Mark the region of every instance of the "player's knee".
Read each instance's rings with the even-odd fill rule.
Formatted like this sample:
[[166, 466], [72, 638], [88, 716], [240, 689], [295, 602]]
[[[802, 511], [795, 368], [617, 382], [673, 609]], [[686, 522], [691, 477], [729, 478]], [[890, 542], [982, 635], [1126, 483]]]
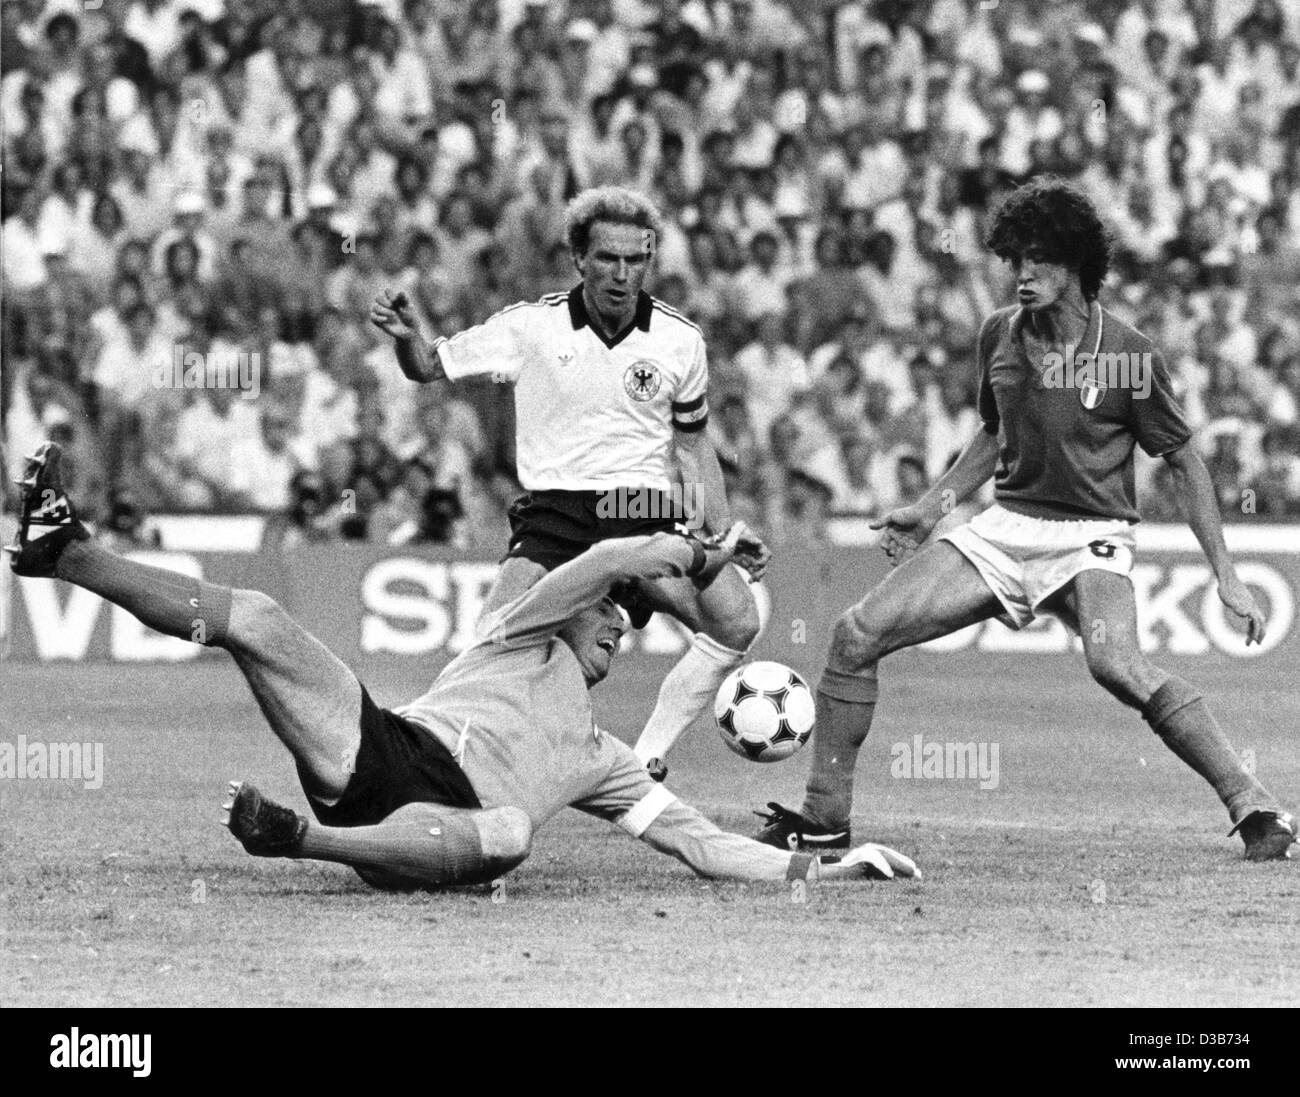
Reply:
[[881, 632], [869, 610], [863, 606], [854, 606], [840, 615], [832, 629], [829, 664], [836, 670], [851, 673], [859, 672], [877, 661], [881, 654]]
[[515, 807], [505, 806], [483, 811], [476, 816], [475, 822], [479, 832], [484, 857], [492, 861], [516, 865], [526, 859], [531, 851], [533, 831], [531, 819], [525, 811]]
[[1122, 702], [1133, 707], [1140, 707], [1141, 687], [1141, 676], [1135, 660], [1126, 653], [1103, 649], [1090, 651], [1087, 658], [1089, 671], [1097, 683]]
[[719, 643], [736, 651], [745, 652], [759, 636], [761, 628], [757, 606], [752, 596], [745, 590], [745, 599], [737, 603], [733, 610], [727, 617], [709, 621], [707, 627], [703, 631]]

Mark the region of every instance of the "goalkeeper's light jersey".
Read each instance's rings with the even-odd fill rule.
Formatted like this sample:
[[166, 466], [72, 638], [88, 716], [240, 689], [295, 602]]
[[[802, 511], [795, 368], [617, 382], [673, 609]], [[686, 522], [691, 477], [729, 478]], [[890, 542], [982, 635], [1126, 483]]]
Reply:
[[571, 648], [554, 633], [577, 612], [598, 602], [615, 582], [625, 578], [681, 575], [691, 562], [692, 550], [683, 539], [668, 535], [607, 540], [551, 572], [518, 599], [478, 623], [479, 640], [448, 665], [422, 697], [393, 711], [427, 728], [450, 750], [468, 777], [484, 807], [515, 806], [527, 811], [535, 828], [568, 805], [615, 822], [638, 836], [671, 799], [647, 774], [628, 745], [597, 728], [582, 670]]

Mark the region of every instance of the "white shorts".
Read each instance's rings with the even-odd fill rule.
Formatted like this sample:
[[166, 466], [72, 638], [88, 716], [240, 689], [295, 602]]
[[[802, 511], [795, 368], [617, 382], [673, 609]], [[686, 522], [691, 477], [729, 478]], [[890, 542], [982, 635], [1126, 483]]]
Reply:
[[1099, 569], [1127, 576], [1132, 570], [1135, 544], [1134, 523], [1120, 520], [1049, 520], [1015, 513], [995, 504], [968, 522], [940, 538], [953, 544], [975, 567], [1006, 612], [998, 618], [1016, 630], [1033, 621], [1042, 603], [1085, 570]]

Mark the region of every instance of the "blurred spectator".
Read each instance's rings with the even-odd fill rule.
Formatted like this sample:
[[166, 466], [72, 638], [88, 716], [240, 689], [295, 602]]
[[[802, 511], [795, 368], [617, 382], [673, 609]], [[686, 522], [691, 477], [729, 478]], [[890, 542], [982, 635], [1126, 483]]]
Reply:
[[3, 251], [3, 274], [6, 292], [25, 295], [44, 284], [46, 273], [43, 255], [43, 241], [38, 233], [41, 213], [41, 199], [39, 191], [34, 187], [22, 190], [16, 213], [3, 221], [5, 244]]
[[121, 317], [121, 324], [107, 332], [88, 374], [98, 390], [99, 406], [104, 409], [129, 408], [141, 402], [151, 390], [155, 370], [160, 366], [169, 365], [173, 361], [174, 343], [158, 329], [156, 312], [147, 302], [137, 300]]
[[1275, 426], [1266, 431], [1261, 441], [1262, 466], [1257, 479], [1256, 511], [1260, 514], [1275, 518], [1294, 519], [1300, 516], [1300, 435], [1295, 424]]
[[371, 535], [393, 545], [417, 543], [452, 544], [455, 523], [464, 513], [458, 491], [438, 487], [436, 470], [417, 457], [407, 461], [400, 482], [372, 519]]
[[733, 392], [723, 396], [710, 420], [710, 435], [721, 462], [728, 473], [729, 485], [748, 495], [756, 495], [760, 488], [763, 451], [758, 434], [750, 417], [749, 405], [743, 395]]
[[843, 239], [834, 228], [825, 228], [818, 234], [814, 251], [815, 271], [800, 283], [797, 296], [798, 306], [798, 335], [800, 346], [817, 347], [829, 341], [846, 317], [852, 316], [864, 323], [869, 323], [874, 310], [866, 296], [864, 284], [847, 262]]
[[783, 315], [787, 306], [786, 290], [794, 280], [795, 272], [787, 266], [780, 263], [780, 244], [775, 233], [764, 228], [753, 235], [748, 246], [748, 261], [733, 277], [730, 290], [736, 312], [747, 321], [753, 321], [768, 315]]
[[859, 435], [846, 438], [843, 448], [843, 463], [845, 471], [845, 479], [840, 493], [833, 501], [835, 511], [842, 514], [875, 515], [881, 511], [872, 483], [876, 455], [869, 440]]
[[769, 312], [757, 318], [755, 340], [744, 347], [735, 357], [735, 370], [743, 380], [751, 420], [756, 431], [761, 435], [766, 435], [775, 419], [788, 408], [792, 394], [807, 388], [809, 381], [807, 367], [802, 356], [784, 339], [784, 322], [780, 312]]

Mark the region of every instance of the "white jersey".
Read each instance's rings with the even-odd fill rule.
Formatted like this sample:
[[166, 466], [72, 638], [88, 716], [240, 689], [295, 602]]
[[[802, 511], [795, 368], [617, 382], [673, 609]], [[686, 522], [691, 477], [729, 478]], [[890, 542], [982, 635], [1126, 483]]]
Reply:
[[667, 462], [673, 429], [696, 432], [707, 424], [707, 361], [701, 329], [672, 309], [642, 292], [631, 327], [612, 340], [606, 340], [590, 323], [580, 285], [570, 291], [507, 307], [480, 324], [437, 344], [437, 352], [449, 379], [487, 376], [515, 387], [517, 473], [525, 490], [600, 490], [615, 487], [669, 489]]

